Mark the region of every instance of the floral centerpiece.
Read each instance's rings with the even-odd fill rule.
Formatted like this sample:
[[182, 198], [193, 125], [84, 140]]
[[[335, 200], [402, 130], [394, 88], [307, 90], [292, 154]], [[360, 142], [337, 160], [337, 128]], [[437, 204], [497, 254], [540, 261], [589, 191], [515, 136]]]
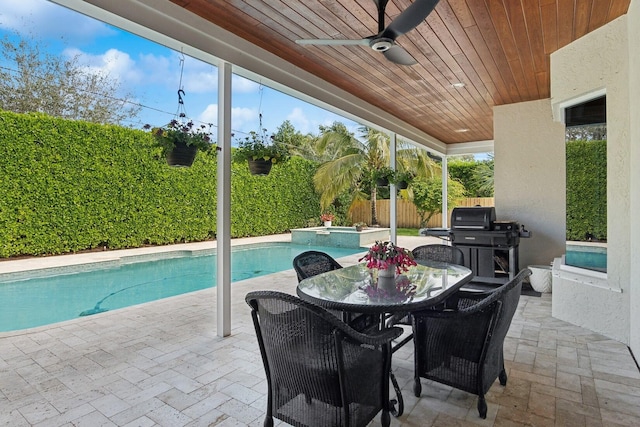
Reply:
[[374, 269], [385, 270], [392, 266], [394, 267], [397, 274], [408, 271], [409, 267], [417, 265], [410, 250], [400, 247], [389, 241], [385, 242], [376, 241], [370, 248], [367, 253], [359, 261], [367, 260], [367, 268]]
[[377, 274], [376, 287], [378, 292], [383, 291], [387, 293], [393, 293], [398, 291], [398, 284], [396, 281], [396, 275], [408, 271], [409, 267], [417, 265], [411, 252], [407, 249], [400, 247], [389, 241], [385, 242], [376, 241], [374, 245], [372, 245], [367, 253], [359, 261], [367, 260], [367, 268], [375, 270]]
[[323, 212], [320, 217], [322, 222], [323, 222], [325, 227], [331, 227], [333, 219], [335, 219], [335, 215], [329, 212]]
[[320, 217], [323, 222], [329, 221], [333, 221], [335, 219], [335, 215], [329, 212], [324, 212], [326, 213], [322, 213]]

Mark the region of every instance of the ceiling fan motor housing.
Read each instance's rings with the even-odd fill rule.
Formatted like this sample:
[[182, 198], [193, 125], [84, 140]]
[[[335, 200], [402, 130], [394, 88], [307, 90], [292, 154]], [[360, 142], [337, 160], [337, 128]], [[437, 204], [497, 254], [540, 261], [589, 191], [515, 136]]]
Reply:
[[383, 52], [386, 51], [392, 47], [394, 43], [392, 39], [384, 38], [377, 38], [370, 41], [370, 47], [374, 50], [379, 52]]

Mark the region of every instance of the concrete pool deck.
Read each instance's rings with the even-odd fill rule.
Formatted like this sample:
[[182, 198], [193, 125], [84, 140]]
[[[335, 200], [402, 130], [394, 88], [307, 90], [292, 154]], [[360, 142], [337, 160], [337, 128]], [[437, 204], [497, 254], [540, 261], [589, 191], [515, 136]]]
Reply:
[[[225, 338], [216, 336], [216, 294], [213, 288], [55, 324], [11, 333], [0, 333], [0, 425], [15, 426], [262, 426], [266, 403], [266, 382], [253, 327], [244, 295], [252, 289], [272, 289], [294, 294], [297, 281], [293, 269], [283, 272], [233, 283], [232, 288], [232, 335]], [[505, 357], [509, 380], [506, 388], [494, 383], [487, 397], [488, 413], [486, 421], [477, 417], [475, 396], [423, 380], [423, 395], [418, 400], [412, 393], [412, 344], [407, 345], [393, 355], [393, 368], [402, 387], [406, 413], [398, 419], [392, 418], [391, 426], [627, 426], [640, 425], [640, 374], [626, 346], [590, 331], [551, 317], [551, 294], [540, 297], [522, 296], [505, 344]], [[410, 248], [430, 242], [424, 237], [399, 237], [398, 244]], [[356, 255], [339, 259], [344, 265], [357, 262]], [[240, 239], [233, 244], [256, 242]], [[380, 425], [378, 416], [370, 425]]]

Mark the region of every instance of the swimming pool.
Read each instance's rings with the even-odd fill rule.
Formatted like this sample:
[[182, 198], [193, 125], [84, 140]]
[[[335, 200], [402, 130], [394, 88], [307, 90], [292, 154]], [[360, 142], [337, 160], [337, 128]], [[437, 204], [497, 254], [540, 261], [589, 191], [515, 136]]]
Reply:
[[[33, 278], [16, 280], [14, 275], [0, 275], [0, 333], [44, 325], [160, 299], [215, 286], [217, 268], [215, 250], [209, 250], [189, 254], [182, 252], [176, 254], [165, 253], [162, 259], [124, 258], [118, 263], [97, 263], [77, 268], [73, 271], [66, 270], [41, 271]], [[283, 243], [262, 243], [232, 247], [232, 282], [291, 269], [293, 257], [309, 249], [321, 250], [337, 258], [363, 252], [363, 249], [313, 247]]]
[[566, 245], [565, 264], [571, 266], [593, 270], [606, 273], [607, 271], [607, 248], [605, 244], [598, 244], [582, 242], [567, 242]]

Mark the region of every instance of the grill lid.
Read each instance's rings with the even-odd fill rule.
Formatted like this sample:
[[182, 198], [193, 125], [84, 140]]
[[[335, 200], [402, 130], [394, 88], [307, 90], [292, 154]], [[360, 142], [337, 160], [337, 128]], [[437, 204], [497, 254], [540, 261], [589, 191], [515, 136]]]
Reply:
[[495, 207], [483, 207], [477, 206], [475, 207], [457, 207], [452, 210], [451, 219], [451, 225], [452, 229], [458, 229], [462, 230], [467, 229], [492, 230], [493, 224], [496, 220]]

